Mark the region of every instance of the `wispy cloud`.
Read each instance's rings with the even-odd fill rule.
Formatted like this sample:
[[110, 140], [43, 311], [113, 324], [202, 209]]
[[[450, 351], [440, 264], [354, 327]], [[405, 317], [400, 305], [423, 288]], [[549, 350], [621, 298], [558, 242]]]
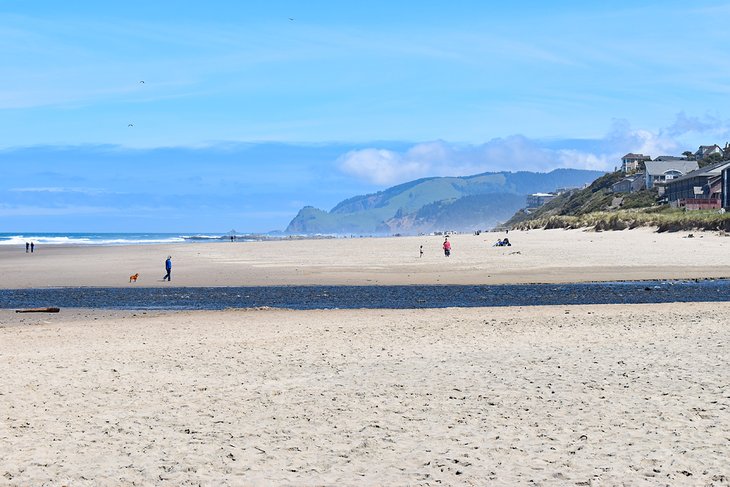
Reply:
[[677, 114], [674, 122], [662, 131], [668, 136], [673, 137], [677, 137], [692, 133], [696, 133], [720, 136], [727, 136], [730, 131], [730, 120], [724, 120], [718, 116], [709, 114], [701, 116], [688, 116], [684, 111]]
[[49, 207], [26, 205], [14, 205], [0, 204], [0, 217], [20, 217], [24, 216], [28, 217], [67, 216], [100, 215], [127, 215], [118, 208], [89, 206], [71, 206]]
[[80, 194], [92, 196], [111, 194], [121, 194], [123, 193], [113, 192], [105, 189], [93, 188], [82, 188], [60, 187], [20, 187], [18, 188], [9, 188], [8, 191], [18, 193], [65, 193]]

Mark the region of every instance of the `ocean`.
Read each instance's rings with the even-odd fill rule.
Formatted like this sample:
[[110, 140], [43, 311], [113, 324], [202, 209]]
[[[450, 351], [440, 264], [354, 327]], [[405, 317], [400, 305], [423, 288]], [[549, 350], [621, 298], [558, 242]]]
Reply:
[[[17, 246], [23, 247], [27, 241], [45, 245], [134, 245], [197, 242], [212, 242], [216, 241], [229, 242], [231, 234], [171, 233], [32, 233], [26, 233], [15, 232], [11, 233], [0, 233], [0, 245]], [[251, 241], [266, 240], [276, 238], [267, 235], [245, 234], [235, 234], [236, 241]]]

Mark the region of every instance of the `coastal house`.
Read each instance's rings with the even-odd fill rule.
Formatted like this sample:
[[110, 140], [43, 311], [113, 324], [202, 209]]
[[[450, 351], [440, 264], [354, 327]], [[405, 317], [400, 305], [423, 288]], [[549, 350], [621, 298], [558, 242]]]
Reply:
[[612, 185], [611, 188], [612, 192], [617, 193], [630, 193], [638, 191], [644, 188], [645, 182], [644, 173], [636, 173], [627, 176]]
[[659, 160], [645, 162], [646, 171], [645, 174], [645, 188], [652, 189], [657, 182], [663, 182], [675, 179], [699, 168], [697, 161], [689, 161], [680, 159], [678, 160], [657, 161]]
[[689, 209], [719, 209], [722, 205], [723, 172], [730, 167], [730, 161], [724, 161], [689, 172], [680, 177], [667, 181], [665, 195], [671, 206]]
[[687, 160], [687, 158], [683, 156], [673, 156], [664, 155], [656, 157], [652, 160], [657, 161], [678, 161]]
[[694, 154], [695, 160], [702, 160], [712, 155], [716, 154], [723, 155], [723, 149], [716, 144], [711, 145], [703, 145], [699, 146], [698, 150]]
[[565, 193], [569, 193], [583, 189], [584, 189], [589, 186], [589, 183], [586, 183], [581, 186], [567, 187], [565, 187], [557, 188], [554, 193], [558, 195], [564, 194]]
[[730, 167], [723, 169], [722, 174], [722, 207], [726, 210], [730, 210]]
[[540, 207], [544, 205], [558, 196], [556, 193], [535, 193], [527, 196], [527, 208], [536, 208]]
[[651, 160], [651, 157], [643, 154], [628, 153], [622, 157], [622, 172], [627, 173], [632, 173], [638, 171], [641, 167], [641, 163]]

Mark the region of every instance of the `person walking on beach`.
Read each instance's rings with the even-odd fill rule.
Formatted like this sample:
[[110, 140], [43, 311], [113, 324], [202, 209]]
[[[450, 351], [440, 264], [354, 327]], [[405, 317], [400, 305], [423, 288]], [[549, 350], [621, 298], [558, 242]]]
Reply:
[[27, 241], [25, 244], [25, 250], [27, 254], [29, 251], [29, 247], [30, 245]]
[[172, 270], [171, 256], [168, 256], [165, 262], [166, 275], [163, 278], [163, 282], [166, 278], [168, 282], [171, 280], [171, 268]]
[[449, 257], [451, 252], [451, 245], [449, 241], [448, 242], [448, 237], [446, 237], [444, 243], [443, 242], [443, 247], [444, 253], [446, 257]]
[[421, 259], [423, 256], [423, 245], [420, 245], [420, 249], [419, 250]]
[[34, 251], [34, 242], [31, 241], [30, 246], [30, 250], [32, 254]]

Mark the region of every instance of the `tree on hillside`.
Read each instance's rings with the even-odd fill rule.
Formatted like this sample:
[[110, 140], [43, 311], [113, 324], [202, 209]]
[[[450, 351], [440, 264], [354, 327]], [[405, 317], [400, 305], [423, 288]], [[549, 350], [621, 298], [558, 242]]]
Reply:
[[723, 155], [718, 153], [714, 153], [698, 161], [698, 165], [700, 168], [714, 164], [722, 161], [723, 159]]
[[690, 151], [685, 151], [681, 154], [687, 158], [687, 160], [694, 160], [694, 153]]

